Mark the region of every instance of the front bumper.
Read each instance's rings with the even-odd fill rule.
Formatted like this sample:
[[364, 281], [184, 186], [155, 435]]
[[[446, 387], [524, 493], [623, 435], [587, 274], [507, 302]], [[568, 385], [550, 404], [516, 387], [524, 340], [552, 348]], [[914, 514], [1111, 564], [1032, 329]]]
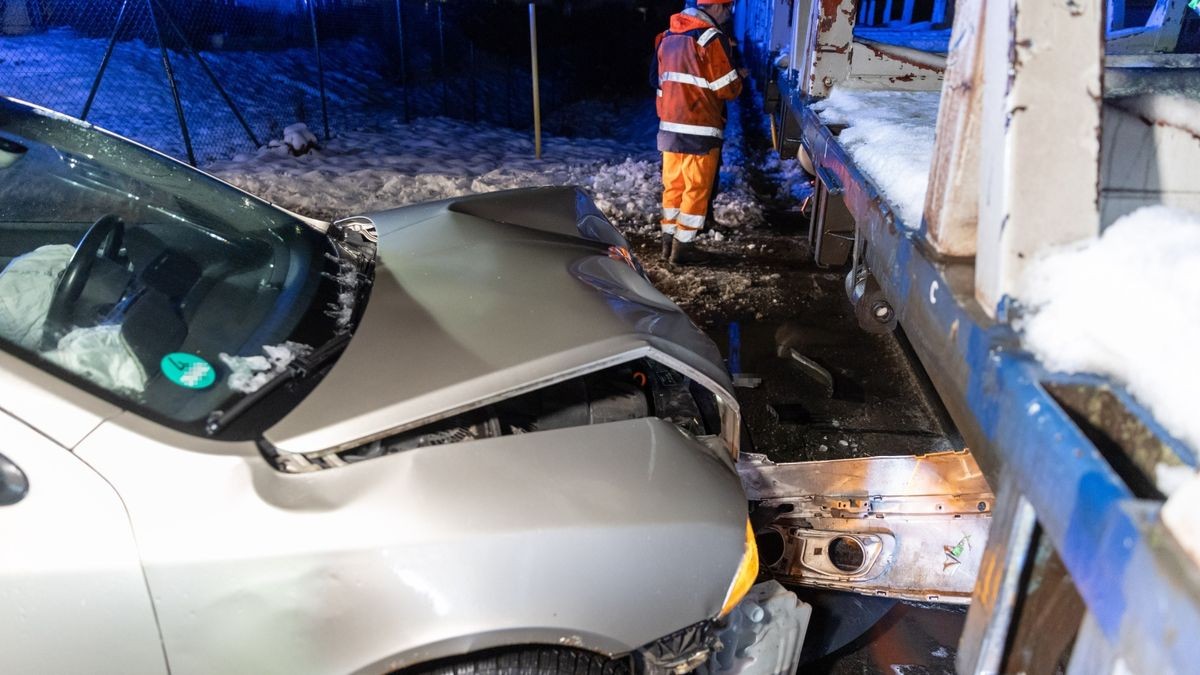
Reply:
[[794, 675], [812, 611], [811, 607], [774, 580], [755, 585], [729, 615], [719, 622], [705, 622], [668, 636], [639, 650], [644, 675], [683, 675], [694, 672], [700, 675]]

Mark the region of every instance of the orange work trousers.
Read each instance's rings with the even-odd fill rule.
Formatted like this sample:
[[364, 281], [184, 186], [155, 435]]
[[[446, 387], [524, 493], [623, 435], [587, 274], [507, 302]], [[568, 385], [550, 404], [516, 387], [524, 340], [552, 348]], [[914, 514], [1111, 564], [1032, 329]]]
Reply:
[[677, 241], [691, 242], [703, 227], [716, 173], [719, 166], [720, 148], [715, 148], [702, 155], [667, 152], [663, 152], [663, 186], [661, 227], [664, 234], [672, 234]]

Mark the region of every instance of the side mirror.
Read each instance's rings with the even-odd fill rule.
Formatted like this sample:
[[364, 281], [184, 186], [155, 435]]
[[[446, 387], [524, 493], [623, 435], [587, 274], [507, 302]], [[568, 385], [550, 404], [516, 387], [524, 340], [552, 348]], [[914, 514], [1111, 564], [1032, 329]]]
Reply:
[[5, 456], [0, 453], [0, 506], [6, 506], [14, 504], [22, 500], [29, 490], [29, 483], [27, 477], [19, 467]]
[[13, 141], [0, 137], [0, 170], [9, 168], [25, 155], [28, 149], [24, 146]]

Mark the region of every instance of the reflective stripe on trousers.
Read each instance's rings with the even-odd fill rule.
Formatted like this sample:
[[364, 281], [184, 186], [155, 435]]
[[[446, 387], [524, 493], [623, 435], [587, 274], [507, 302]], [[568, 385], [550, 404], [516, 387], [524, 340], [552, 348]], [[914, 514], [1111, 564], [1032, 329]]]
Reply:
[[[674, 235], [677, 240], [684, 242], [692, 241], [704, 224], [710, 195], [719, 164], [720, 148], [715, 148], [703, 155], [663, 152], [663, 209], [662, 232]], [[674, 215], [674, 219], [668, 219], [668, 213]]]

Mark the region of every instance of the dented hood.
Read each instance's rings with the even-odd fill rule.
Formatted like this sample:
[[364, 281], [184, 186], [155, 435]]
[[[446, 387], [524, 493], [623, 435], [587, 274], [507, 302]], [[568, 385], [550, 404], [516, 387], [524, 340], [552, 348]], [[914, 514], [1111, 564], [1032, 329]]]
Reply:
[[279, 451], [304, 453], [343, 447], [621, 361], [648, 355], [697, 375], [723, 390], [732, 405], [731, 387], [716, 347], [678, 308], [619, 256], [610, 257], [610, 247], [625, 242], [596, 212], [586, 196], [572, 188], [540, 188], [482, 195], [394, 210], [372, 216], [379, 236], [374, 284], [359, 326], [342, 356], [321, 383], [294, 410], [264, 434]]

